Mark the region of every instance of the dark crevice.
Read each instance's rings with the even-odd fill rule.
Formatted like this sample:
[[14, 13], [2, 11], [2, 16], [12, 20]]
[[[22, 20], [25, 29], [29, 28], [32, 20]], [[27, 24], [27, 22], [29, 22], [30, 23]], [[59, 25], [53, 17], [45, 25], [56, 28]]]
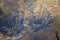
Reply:
[[56, 36], [57, 40], [59, 40], [59, 38], [57, 33], [56, 31]]
[[0, 15], [2, 15], [4, 13], [2, 9], [0, 7]]

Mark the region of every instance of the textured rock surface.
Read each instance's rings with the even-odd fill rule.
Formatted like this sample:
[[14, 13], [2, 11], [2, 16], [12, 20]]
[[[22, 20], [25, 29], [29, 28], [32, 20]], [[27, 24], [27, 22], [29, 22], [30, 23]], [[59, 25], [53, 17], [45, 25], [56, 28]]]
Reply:
[[59, 3], [60, 1], [58, 0], [0, 0], [0, 40], [60, 40], [60, 31], [59, 33], [60, 29], [60, 7]]

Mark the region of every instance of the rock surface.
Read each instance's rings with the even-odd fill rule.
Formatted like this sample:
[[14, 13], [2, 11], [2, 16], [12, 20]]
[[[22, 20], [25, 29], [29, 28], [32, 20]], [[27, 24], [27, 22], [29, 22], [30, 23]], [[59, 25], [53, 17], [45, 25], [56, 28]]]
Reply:
[[0, 40], [60, 40], [60, 31], [59, 33], [60, 29], [60, 7], [59, 3], [60, 1], [58, 0], [0, 0]]

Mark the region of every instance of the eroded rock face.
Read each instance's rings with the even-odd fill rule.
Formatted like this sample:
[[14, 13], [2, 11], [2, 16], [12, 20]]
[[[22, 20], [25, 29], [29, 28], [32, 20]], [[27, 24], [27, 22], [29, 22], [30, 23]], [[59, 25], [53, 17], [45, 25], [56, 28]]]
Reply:
[[[47, 29], [47, 30], [52, 30], [52, 29], [55, 30], [54, 27], [51, 29], [52, 26], [51, 25], [54, 25], [55, 26], [55, 23], [57, 24], [57, 22], [55, 22], [57, 19], [56, 16], [58, 16], [59, 19], [59, 16], [57, 14], [60, 14], [55, 11], [59, 9], [57, 9], [58, 8], [58, 4], [60, 4], [58, 3], [58, 0], [0, 0], [0, 32], [1, 32], [1, 34], [4, 34], [1, 36], [6, 37], [7, 39], [15, 40], [15, 39], [19, 39], [20, 40], [20, 38], [24, 40], [29, 40], [30, 37], [32, 38], [30, 40], [45, 40], [43, 38], [45, 38], [45, 36], [43, 34], [46, 34], [44, 33], [42, 34], [42, 38], [39, 39], [40, 36], [39, 37], [33, 37], [37, 35], [38, 36], [37, 34], [39, 33], [40, 29], [41, 31]], [[27, 37], [25, 38], [25, 36], [24, 35], [26, 35]], [[46, 40], [49, 38], [46, 38]], [[27, 36], [30, 36], [30, 37]], [[4, 40], [4, 39], [1, 39]], [[34, 33], [32, 34], [32, 33]], [[24, 37], [22, 38], [22, 37]], [[37, 38], [35, 39], [35, 38]], [[56, 8], [56, 9], [55, 8]], [[59, 11], [58, 11], [59, 12]], [[56, 18], [56, 19], [55, 18]], [[58, 21], [59, 21], [59, 20]], [[50, 29], [49, 29], [50, 28]], [[26, 34], [27, 34], [27, 35]], [[33, 35], [34, 34], [34, 35]], [[35, 34], [36, 34], [36, 35]], [[30, 36], [31, 35], [31, 36]], [[44, 37], [43, 36], [44, 36]], [[55, 37], [54, 37], [55, 38]], [[25, 39], [24, 39], [25, 38]]]

